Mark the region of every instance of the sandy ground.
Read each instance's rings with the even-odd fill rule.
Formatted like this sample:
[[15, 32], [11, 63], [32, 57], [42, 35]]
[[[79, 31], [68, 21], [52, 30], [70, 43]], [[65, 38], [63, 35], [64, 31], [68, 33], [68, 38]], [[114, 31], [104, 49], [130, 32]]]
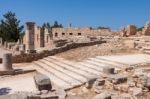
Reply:
[[10, 94], [15, 92], [18, 91], [22, 91], [35, 92], [37, 90], [35, 86], [33, 76], [37, 73], [30, 73], [26, 74], [19, 75], [4, 77], [0, 77], [0, 95]]
[[65, 58], [63, 59], [65, 59], [73, 61], [81, 61], [89, 58], [93, 58], [97, 56], [103, 56], [118, 55], [123, 55], [130, 54], [139, 53], [139, 52], [134, 50], [130, 50], [122, 49], [124, 48], [120, 46], [116, 44], [117, 45], [111, 44], [107, 44], [107, 43], [105, 44], [100, 44], [92, 46], [82, 47], [74, 49], [61, 53], [60, 53], [54, 56]]

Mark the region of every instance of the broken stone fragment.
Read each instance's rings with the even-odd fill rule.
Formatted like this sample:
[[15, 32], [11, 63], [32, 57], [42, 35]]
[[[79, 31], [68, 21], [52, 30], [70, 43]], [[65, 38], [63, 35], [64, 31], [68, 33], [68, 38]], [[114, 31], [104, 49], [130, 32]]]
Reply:
[[34, 78], [35, 84], [37, 88], [37, 89], [41, 91], [42, 90], [51, 90], [52, 88], [51, 82], [49, 78], [49, 77], [46, 76], [42, 74], [37, 74], [39, 75], [35, 75]]
[[130, 87], [135, 87], [135, 82], [134, 81], [130, 79], [130, 80], [127, 81], [127, 83], [129, 86]]
[[134, 88], [129, 88], [129, 94], [130, 92], [133, 96], [142, 95], [142, 88], [132, 87]]
[[103, 79], [99, 78], [101, 79], [97, 79], [94, 83], [95, 86], [101, 86], [105, 84], [105, 79]]
[[108, 74], [115, 74], [115, 68], [107, 66], [108, 67], [104, 67], [103, 69], [103, 73]]
[[121, 75], [112, 75], [110, 78], [111, 82], [114, 84], [118, 84], [127, 82], [127, 76]]
[[129, 88], [129, 85], [125, 84], [120, 84], [122, 85], [114, 85], [114, 90], [120, 91], [123, 92], [128, 92]]
[[28, 98], [26, 99], [40, 99], [42, 98], [38, 95], [31, 95], [26, 97]]
[[93, 88], [92, 87], [97, 78], [91, 78], [93, 79], [89, 79], [87, 83], [86, 82], [85, 86], [87, 89]]
[[145, 77], [144, 80], [144, 87], [148, 88], [150, 91], [150, 77]]
[[117, 99], [133, 99], [131, 95], [128, 93], [124, 93], [122, 94], [118, 97], [114, 98]]

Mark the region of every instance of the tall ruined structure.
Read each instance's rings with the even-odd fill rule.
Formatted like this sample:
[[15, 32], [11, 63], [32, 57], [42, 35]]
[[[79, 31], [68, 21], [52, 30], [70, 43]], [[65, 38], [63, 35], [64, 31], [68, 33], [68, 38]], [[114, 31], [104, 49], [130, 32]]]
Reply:
[[127, 28], [127, 35], [126, 33], [127, 36], [136, 35], [137, 30], [135, 25], [128, 25]]
[[150, 22], [147, 22], [145, 26], [142, 31], [142, 34], [145, 35], [150, 35]]
[[34, 28], [35, 24], [34, 22], [27, 22], [26, 25], [25, 38], [24, 37], [25, 41], [26, 42], [24, 42], [26, 46], [26, 50], [34, 50], [35, 48], [34, 44], [34, 40], [35, 36], [34, 38], [35, 32]]
[[23, 45], [24, 43], [27, 51], [31, 51], [36, 49], [45, 47], [48, 48], [52, 46], [53, 44], [53, 40], [58, 39], [63, 39], [63, 38], [65, 39], [76, 36], [104, 36], [111, 35], [112, 33], [110, 29], [98, 29], [82, 28], [71, 28], [73, 27], [65, 28], [42, 28], [38, 26], [36, 26], [34, 22], [27, 22], [26, 25], [26, 31], [23, 41]]

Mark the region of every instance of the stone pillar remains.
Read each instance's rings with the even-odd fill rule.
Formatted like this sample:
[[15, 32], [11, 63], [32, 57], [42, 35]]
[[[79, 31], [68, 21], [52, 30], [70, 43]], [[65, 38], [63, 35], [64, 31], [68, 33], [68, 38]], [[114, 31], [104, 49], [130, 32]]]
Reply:
[[150, 36], [150, 22], [147, 22], [142, 31], [143, 36], [144, 35], [145, 35], [149, 36], [148, 35]]
[[136, 26], [132, 25], [128, 25], [127, 28], [127, 36], [136, 35], [136, 31], [137, 32]]
[[34, 42], [34, 36], [35, 32], [34, 29], [35, 23], [33, 22], [27, 22], [26, 25], [27, 29], [26, 30], [26, 48], [27, 52], [31, 52], [35, 51]]
[[0, 38], [0, 46], [4, 45], [3, 44], [2, 38]]
[[21, 44], [20, 46], [19, 44], [19, 48], [20, 54], [24, 54], [25, 52], [25, 44]]
[[25, 51], [25, 46], [26, 45], [23, 44], [19, 45], [19, 51]]
[[4, 44], [4, 48], [7, 48], [8, 46], [8, 44], [5, 40]]
[[3, 53], [2, 65], [1, 69], [4, 71], [9, 71], [13, 70], [12, 65], [12, 54], [10, 53], [5, 53], [4, 55]]

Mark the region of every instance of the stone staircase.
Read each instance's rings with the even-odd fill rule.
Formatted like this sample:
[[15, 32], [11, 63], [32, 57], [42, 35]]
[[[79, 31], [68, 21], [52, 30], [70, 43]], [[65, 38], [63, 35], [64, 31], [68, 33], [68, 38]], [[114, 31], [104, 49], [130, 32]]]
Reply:
[[62, 58], [59, 58], [54, 56], [51, 56], [44, 58], [37, 61], [34, 61], [32, 65], [37, 71], [48, 76], [51, 80], [54, 85], [61, 88], [65, 89], [65, 90], [73, 88], [80, 86], [85, 83], [90, 79], [97, 77], [104, 73], [102, 71], [104, 67], [109, 66], [114, 66], [116, 68], [123, 68], [123, 66], [121, 66], [125, 64], [117, 63], [115, 62], [102, 59], [100, 57], [90, 58], [81, 62], [73, 62], [66, 60]]
[[149, 54], [150, 54], [150, 41], [137, 41], [136, 44], [137, 45], [136, 49], [144, 53]]

